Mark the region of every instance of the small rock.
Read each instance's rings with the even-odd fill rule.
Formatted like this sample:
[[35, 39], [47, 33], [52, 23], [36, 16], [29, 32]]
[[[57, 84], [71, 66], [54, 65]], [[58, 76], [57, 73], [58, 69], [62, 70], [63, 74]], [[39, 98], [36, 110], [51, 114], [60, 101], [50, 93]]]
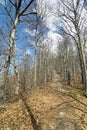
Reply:
[[63, 117], [64, 116], [64, 112], [59, 112], [59, 116]]
[[51, 129], [55, 129], [55, 127], [53, 125], [49, 124], [49, 128]]

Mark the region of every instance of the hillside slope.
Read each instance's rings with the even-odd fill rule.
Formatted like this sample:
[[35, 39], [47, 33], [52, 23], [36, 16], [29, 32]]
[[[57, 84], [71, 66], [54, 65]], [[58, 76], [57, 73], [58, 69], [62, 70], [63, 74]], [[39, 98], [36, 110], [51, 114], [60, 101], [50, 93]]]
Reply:
[[32, 91], [26, 101], [24, 101], [21, 99], [13, 103], [8, 104], [6, 107], [0, 110], [0, 130], [87, 130], [87, 99], [81, 95], [80, 90], [72, 88], [69, 86], [67, 86], [65, 82], [63, 82], [61, 78], [55, 73], [54, 72], [54, 77], [52, 81], [48, 82], [46, 86], [39, 87], [33, 90]]

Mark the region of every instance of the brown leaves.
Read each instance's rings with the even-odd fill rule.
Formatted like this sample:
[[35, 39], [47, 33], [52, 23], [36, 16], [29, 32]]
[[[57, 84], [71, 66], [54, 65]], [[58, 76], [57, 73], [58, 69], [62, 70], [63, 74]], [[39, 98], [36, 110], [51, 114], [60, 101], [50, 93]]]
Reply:
[[[79, 91], [73, 88], [67, 87], [68, 86], [61, 83], [60, 80], [55, 79], [51, 82], [47, 84], [49, 85], [41, 87], [34, 90], [31, 93], [26, 101], [28, 106], [30, 107], [33, 114], [37, 122], [40, 122], [43, 130], [47, 130], [52, 128], [56, 129], [57, 125], [58, 125], [58, 121], [66, 119], [65, 126], [68, 122], [66, 121], [70, 121], [69, 125], [66, 126], [73, 127], [72, 123], [73, 123], [77, 124], [79, 129], [86, 130], [87, 128], [87, 114], [83, 112], [84, 111], [86, 111], [87, 111], [87, 106], [84, 105], [82, 105], [87, 103], [87, 99], [80, 94]], [[4, 111], [0, 111], [0, 130], [33, 130], [32, 123], [31, 125], [31, 120], [25, 106], [24, 105], [21, 99], [17, 101], [8, 105]], [[62, 92], [66, 93], [65, 95], [63, 94], [59, 91], [61, 86], [60, 87], [59, 83], [63, 85], [62, 86], [64, 85], [63, 89], [64, 91]], [[70, 95], [73, 96], [78, 99], [78, 100], [72, 99], [68, 94], [72, 94]], [[81, 111], [79, 110], [82, 109], [83, 111]], [[83, 102], [83, 104], [79, 103]], [[78, 102], [78, 101], [79, 99], [80, 102]]]

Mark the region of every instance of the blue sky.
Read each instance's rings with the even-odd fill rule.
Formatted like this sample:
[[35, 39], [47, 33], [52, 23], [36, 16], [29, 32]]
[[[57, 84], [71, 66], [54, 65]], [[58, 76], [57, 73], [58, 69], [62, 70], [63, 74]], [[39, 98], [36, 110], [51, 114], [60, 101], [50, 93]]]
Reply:
[[3, 6], [4, 4], [4, 0], [0, 0], [0, 2]]
[[[26, 44], [28, 45], [32, 43], [34, 38], [33, 37], [33, 33], [34, 33], [31, 29], [30, 31], [29, 25], [28, 25], [25, 23], [19, 23], [18, 28], [17, 26], [17, 31], [16, 40], [17, 48], [25, 50], [26, 48]], [[47, 32], [47, 36], [48, 40], [52, 40], [52, 41], [54, 44], [54, 46], [57, 41], [57, 37], [60, 35], [58, 33], [57, 35], [56, 29], [56, 25], [55, 27], [54, 21], [56, 21], [56, 18], [51, 14], [46, 20], [46, 25], [48, 29], [46, 29], [50, 31]], [[8, 27], [4, 25], [7, 24], [8, 24], [10, 29], [11, 29], [11, 26], [9, 24], [9, 18], [4, 15], [0, 15], [0, 27], [1, 29], [3, 25], [3, 31], [7, 32], [6, 33], [7, 36], [8, 34]], [[53, 7], [55, 5], [56, 1], [57, 0], [45, 0], [47, 4], [51, 4], [49, 5]], [[33, 50], [33, 46], [28, 47], [32, 53]], [[4, 11], [3, 10], [3, 8], [1, 5], [0, 7], [0, 12]], [[0, 2], [3, 6], [4, 4], [3, 0], [0, 0]]]
[[[28, 36], [24, 33], [24, 29], [29, 27], [25, 24], [27, 23], [19, 23], [17, 28], [17, 32], [16, 39], [17, 47], [22, 48], [23, 50], [24, 46], [24, 45], [27, 41], [29, 38], [31, 41], [32, 38], [29, 34]], [[3, 7], [4, 6], [3, 2], [4, 4], [3, 0], [2, 1], [0, 0], [0, 4], [1, 2], [0, 7], [0, 27], [3, 31], [3, 33], [4, 31], [6, 35], [9, 35], [11, 28], [12, 27], [10, 22], [11, 22], [9, 17], [7, 16], [5, 11]], [[10, 12], [14, 14], [14, 9], [10, 10], [13, 12]]]

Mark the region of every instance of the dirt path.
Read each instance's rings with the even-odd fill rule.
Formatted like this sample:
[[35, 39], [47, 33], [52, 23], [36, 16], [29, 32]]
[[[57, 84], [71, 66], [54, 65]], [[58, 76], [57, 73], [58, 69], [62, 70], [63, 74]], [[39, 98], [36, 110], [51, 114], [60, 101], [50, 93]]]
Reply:
[[[34, 117], [37, 123], [37, 125], [40, 125], [40, 129], [37, 130], [87, 130], [87, 106], [84, 105], [72, 98], [72, 97], [68, 96], [68, 92], [69, 93], [73, 96], [71, 92], [75, 92], [74, 97], [78, 98], [81, 102], [87, 102], [87, 99], [79, 95], [78, 91], [75, 90], [63, 83], [59, 75], [57, 75], [54, 71], [54, 77], [52, 81], [48, 82], [46, 86], [38, 87], [37, 89], [33, 90], [29, 96], [29, 97], [26, 102], [27, 102], [27, 106], [29, 106]], [[23, 100], [20, 100], [16, 102], [7, 106], [7, 107], [5, 110], [0, 112], [0, 130], [34, 130], [30, 119], [29, 114], [24, 105], [22, 101]]]
[[[85, 108], [80, 104], [72, 98], [66, 95], [70, 92], [71, 92], [71, 88], [69, 88], [63, 84], [62, 85], [62, 81], [59, 75], [57, 75], [54, 71], [54, 77], [52, 81], [50, 82], [48, 82], [47, 86], [40, 89], [37, 89], [37, 91], [33, 92], [28, 100], [29, 103], [32, 109], [36, 115], [36, 116], [41, 123], [42, 125], [42, 129], [45, 130], [80, 130], [80, 129], [82, 130], [81, 124], [82, 122], [83, 119], [84, 121], [84, 114], [81, 110], [77, 110], [79, 109], [79, 105], [81, 106], [83, 111], [84, 111]], [[85, 130], [87, 129], [86, 124], [83, 129]], [[81, 117], [82, 119], [82, 120], [80, 119]], [[84, 123], [85, 125], [85, 123], [83, 120]], [[66, 94], [63, 94], [64, 93]]]

